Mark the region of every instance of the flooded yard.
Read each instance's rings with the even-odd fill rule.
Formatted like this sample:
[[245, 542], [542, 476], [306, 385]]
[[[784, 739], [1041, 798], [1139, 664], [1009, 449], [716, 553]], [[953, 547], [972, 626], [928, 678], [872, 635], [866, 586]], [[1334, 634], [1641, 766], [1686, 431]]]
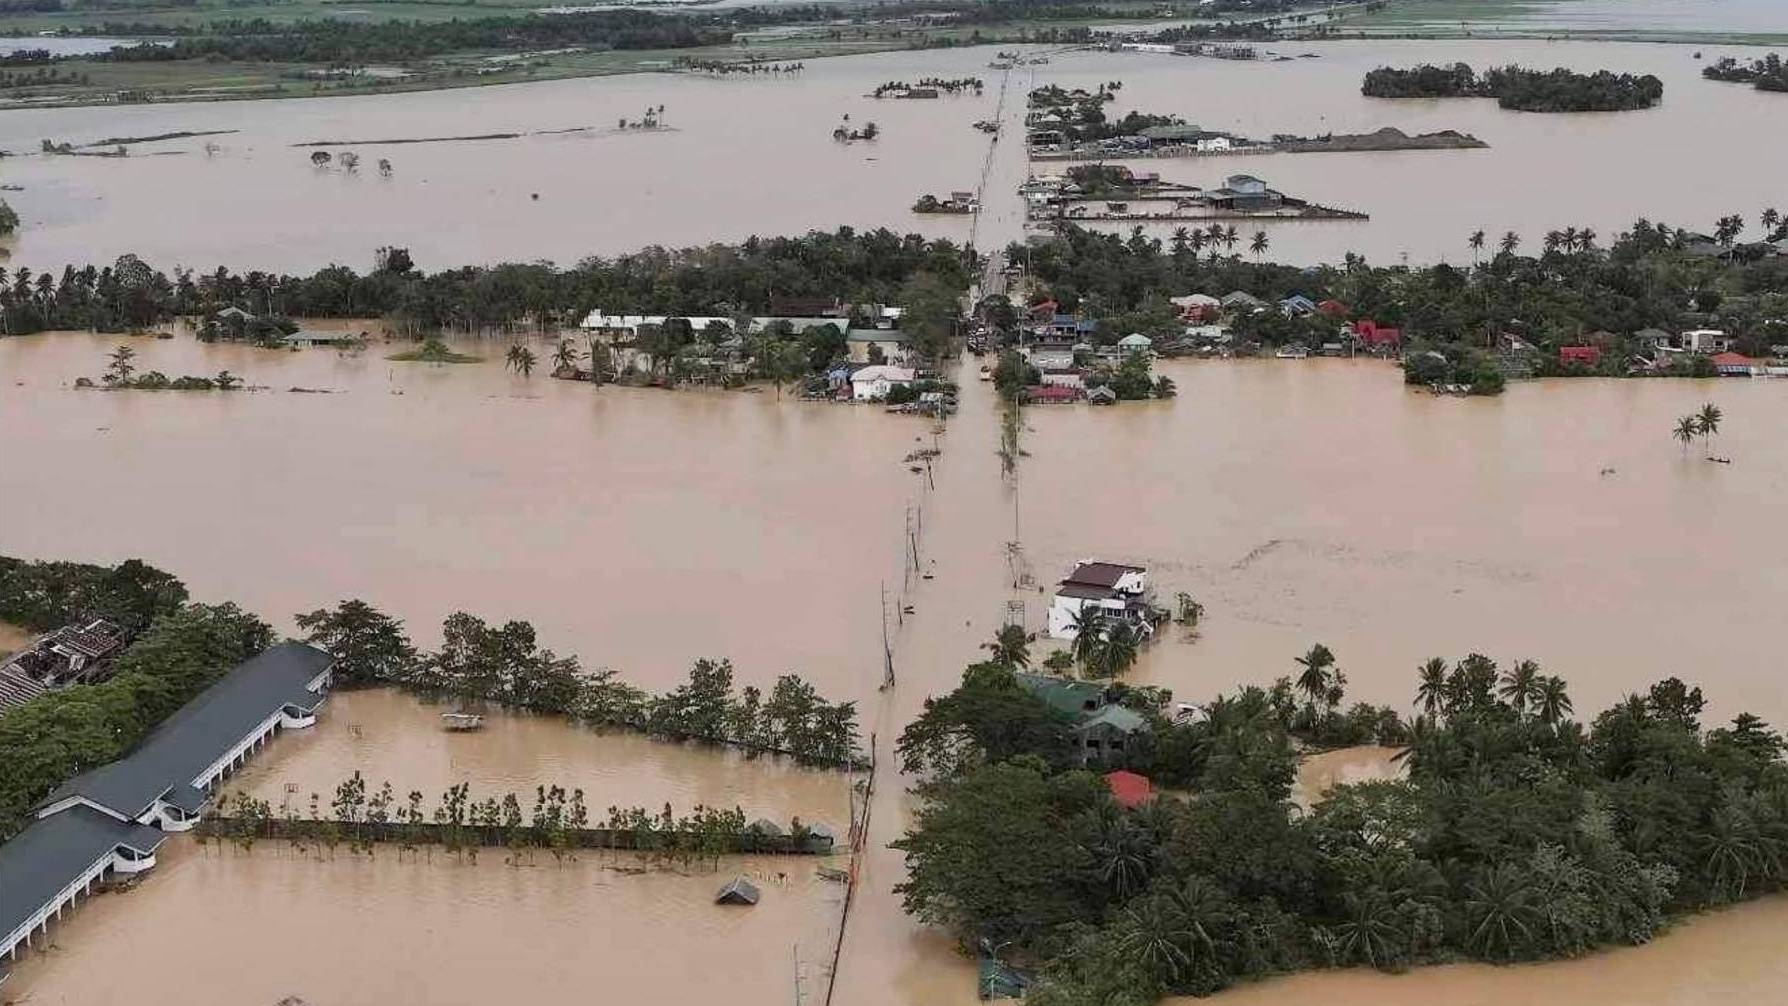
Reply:
[[748, 819], [768, 818], [786, 826], [793, 816], [808, 824], [825, 823], [841, 838], [848, 832], [851, 775], [805, 768], [774, 756], [749, 759], [735, 750], [662, 742], [625, 732], [604, 733], [567, 723], [563, 717], [486, 709], [481, 730], [451, 733], [443, 728], [439, 714], [453, 705], [433, 705], [393, 689], [371, 689], [334, 693], [314, 728], [285, 734], [237, 775], [228, 786], [266, 800], [277, 813], [286, 802], [300, 817], [308, 813], [310, 794], [317, 793], [326, 816], [335, 787], [359, 770], [373, 792], [387, 780], [399, 796], [418, 789], [431, 807], [445, 788], [468, 782], [474, 799], [515, 792], [525, 805], [537, 785], [582, 789], [593, 820], [601, 821], [609, 807], [642, 807], [655, 813], [667, 802], [680, 815], [697, 806], [743, 809]]
[[[374, 855], [297, 853], [280, 843], [259, 843], [249, 854], [180, 837], [163, 846], [157, 866], [134, 891], [96, 896], [52, 929], [53, 948], [21, 962], [4, 991], [7, 1002], [104, 1006], [178, 1001], [199, 1006], [272, 1006], [294, 995], [310, 1006], [379, 1006], [397, 1003], [474, 1004], [508, 1000], [535, 1002], [611, 1001], [638, 1003], [742, 1002], [779, 1003], [821, 995], [843, 887], [815, 876], [820, 859], [728, 857], [717, 870], [640, 870], [634, 855], [588, 852], [559, 864], [545, 853], [511, 866], [502, 850], [486, 850], [471, 863], [434, 849], [432, 857], [414, 857], [383, 846]], [[763, 899], [751, 907], [714, 905], [716, 889], [738, 874], [756, 879]]]

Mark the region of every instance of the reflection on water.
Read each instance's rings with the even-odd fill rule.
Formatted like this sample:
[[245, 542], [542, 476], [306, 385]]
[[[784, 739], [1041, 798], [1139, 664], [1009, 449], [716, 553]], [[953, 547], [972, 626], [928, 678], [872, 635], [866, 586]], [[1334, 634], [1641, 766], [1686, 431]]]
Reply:
[[427, 807], [450, 785], [470, 783], [473, 799], [516, 792], [525, 806], [536, 785], [582, 788], [593, 823], [606, 819], [606, 808], [642, 806], [654, 813], [668, 802], [679, 815], [698, 805], [744, 809], [748, 819], [767, 817], [785, 824], [796, 815], [805, 823], [825, 822], [842, 838], [848, 830], [850, 775], [807, 769], [774, 757], [749, 759], [737, 751], [655, 741], [633, 733], [602, 733], [568, 724], [562, 717], [487, 710], [480, 731], [446, 732], [439, 718], [442, 709], [395, 690], [375, 689], [334, 693], [316, 727], [283, 736], [232, 781], [231, 786], [267, 800], [277, 811], [288, 799], [295, 814], [307, 814], [310, 794], [317, 793], [325, 815], [335, 787], [358, 769], [367, 780], [369, 792], [388, 780], [399, 797], [413, 789], [423, 792]]
[[[373, 858], [346, 852], [298, 855], [283, 845], [262, 842], [248, 855], [231, 848], [200, 848], [183, 836], [164, 845], [159, 864], [134, 892], [96, 896], [52, 929], [54, 949], [25, 958], [4, 991], [12, 1001], [90, 1006], [167, 1003], [201, 1006], [269, 1006], [293, 995], [314, 1006], [387, 1006], [391, 1004], [570, 1003], [789, 1003], [795, 995], [797, 972], [805, 1002], [822, 993], [843, 887], [815, 876], [820, 859], [733, 857], [683, 873], [654, 869], [641, 873], [632, 854], [585, 852], [562, 864], [539, 852], [531, 864], [508, 865], [501, 850], [485, 850], [473, 864], [441, 852], [416, 860], [381, 846]], [[715, 906], [715, 890], [738, 873], [758, 878], [763, 899], [754, 907]]]
[[[408, 246], [427, 270], [496, 260], [573, 262], [584, 256], [850, 225], [968, 238], [967, 218], [911, 214], [916, 196], [975, 187], [987, 147], [971, 124], [994, 113], [996, 92], [931, 101], [875, 101], [864, 94], [886, 80], [992, 74], [988, 47], [811, 60], [799, 79], [769, 80], [654, 74], [378, 96], [9, 111], [0, 121], [0, 149], [31, 150], [45, 137], [76, 142], [186, 130], [237, 129], [208, 157], [197, 139], [141, 145], [127, 159], [18, 157], [8, 160], [9, 199], [23, 219], [11, 264], [50, 270], [133, 252], [163, 267], [311, 270], [336, 261], [365, 269], [378, 245]], [[1107, 52], [1068, 53], [1015, 74], [977, 243], [990, 248], [1022, 236], [1015, 182], [1024, 172], [1022, 91], [1035, 83], [1086, 86], [1122, 78], [1121, 100], [1109, 110], [1180, 114], [1188, 122], [1256, 137], [1398, 127], [1410, 133], [1455, 128], [1484, 138], [1490, 150], [1219, 157], [1141, 162], [1168, 180], [1210, 187], [1232, 172], [1252, 172], [1292, 195], [1369, 212], [1371, 222], [1267, 223], [1275, 259], [1338, 262], [1351, 250], [1377, 261], [1469, 261], [1468, 234], [1516, 230], [1534, 250], [1546, 231], [1582, 225], [1610, 235], [1640, 216], [1707, 229], [1716, 217], [1741, 210], [1748, 221], [1780, 195], [1780, 96], [1700, 79], [1695, 47], [1651, 44], [1375, 40], [1283, 43], [1274, 48], [1320, 58], [1246, 62]], [[1425, 61], [1649, 72], [1665, 80], [1667, 96], [1657, 109], [1609, 114], [1547, 115], [1503, 111], [1492, 101], [1383, 101], [1358, 94], [1366, 70]], [[579, 128], [591, 132], [532, 136], [512, 141], [360, 148], [394, 160], [394, 177], [315, 169], [295, 143]], [[615, 136], [607, 126], [649, 104], [665, 104], [672, 132]], [[875, 144], [837, 144], [829, 135], [843, 114], [882, 127]], [[1660, 137], [1698, 137], [1719, 135], [1720, 184], [1707, 185], [1708, 145], [1658, 142]], [[182, 206], [181, 226], [168, 227], [165, 205]]]

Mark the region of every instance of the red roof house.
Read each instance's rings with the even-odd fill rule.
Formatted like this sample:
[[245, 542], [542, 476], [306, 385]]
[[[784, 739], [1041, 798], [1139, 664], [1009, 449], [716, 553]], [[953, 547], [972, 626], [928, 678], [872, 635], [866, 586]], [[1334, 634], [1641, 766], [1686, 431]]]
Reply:
[[1750, 376], [1760, 372], [1762, 364], [1757, 360], [1729, 350], [1712, 356], [1710, 361], [1718, 373], [1724, 376]]
[[1360, 319], [1354, 323], [1352, 331], [1362, 344], [1370, 348], [1396, 348], [1401, 343], [1401, 331], [1397, 328], [1381, 326], [1371, 319]]
[[1029, 402], [1036, 404], [1063, 404], [1075, 402], [1081, 395], [1081, 390], [1070, 385], [1054, 384], [1031, 385], [1025, 389], [1025, 394]]
[[1047, 299], [1030, 306], [1029, 313], [1032, 317], [1050, 319], [1059, 312], [1059, 303], [1052, 299]]
[[1559, 348], [1559, 360], [1562, 365], [1581, 364], [1587, 366], [1593, 366], [1598, 362], [1601, 355], [1601, 348], [1591, 345], [1582, 345], [1578, 346], [1564, 346]]
[[1338, 319], [1345, 318], [1350, 312], [1348, 306], [1334, 299], [1327, 299], [1317, 303], [1317, 311], [1327, 317]]
[[1104, 778], [1115, 802], [1126, 809], [1135, 809], [1153, 799], [1152, 784], [1148, 778], [1139, 774], [1123, 770], [1107, 773]]

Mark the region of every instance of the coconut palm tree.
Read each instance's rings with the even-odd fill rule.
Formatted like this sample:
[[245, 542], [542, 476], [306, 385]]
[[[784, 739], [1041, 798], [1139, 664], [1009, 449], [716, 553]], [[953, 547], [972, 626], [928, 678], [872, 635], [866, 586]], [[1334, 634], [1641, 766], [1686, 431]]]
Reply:
[[1520, 245], [1521, 241], [1520, 236], [1511, 230], [1506, 232], [1500, 240], [1499, 245], [1502, 254], [1507, 255], [1513, 255]]
[[219, 390], [233, 390], [241, 384], [241, 379], [226, 369], [219, 372], [213, 379], [214, 383]]
[[1682, 444], [1685, 455], [1688, 446], [1700, 432], [1699, 420], [1693, 414], [1679, 418], [1673, 430], [1673, 436]]
[[1525, 714], [1531, 700], [1537, 697], [1538, 683], [1540, 679], [1539, 666], [1536, 662], [1529, 660], [1522, 660], [1515, 663], [1503, 677], [1498, 693], [1515, 711], [1519, 715]]
[[1269, 247], [1269, 240], [1265, 231], [1256, 231], [1250, 243], [1250, 249], [1258, 261], [1262, 257]]
[[1295, 659], [1301, 670], [1295, 681], [1296, 687], [1308, 697], [1312, 704], [1326, 700], [1330, 686], [1330, 670], [1336, 661], [1333, 654], [1324, 644], [1315, 644], [1305, 655]]
[[1104, 677], [1117, 677], [1134, 665], [1138, 655], [1140, 643], [1140, 632], [1129, 623], [1119, 620], [1106, 631], [1102, 644], [1099, 648], [1097, 662]]
[[567, 338], [562, 338], [559, 342], [552, 358], [556, 370], [575, 371], [578, 355], [573, 341]]
[[1783, 218], [1779, 211], [1772, 206], [1761, 212], [1760, 222], [1767, 238], [1773, 235], [1775, 229], [1781, 222]]
[[1344, 896], [1347, 919], [1335, 929], [1342, 963], [1361, 962], [1382, 969], [1395, 962], [1398, 955], [1397, 948], [1404, 940], [1397, 915], [1380, 892], [1375, 889], [1363, 896], [1350, 893]]
[[1427, 716], [1435, 716], [1446, 709], [1448, 665], [1443, 658], [1435, 657], [1418, 666], [1418, 688], [1416, 692], [1416, 701]]
[[1565, 680], [1558, 676], [1545, 676], [1537, 681], [1537, 691], [1534, 698], [1534, 708], [1536, 716], [1543, 722], [1553, 726], [1559, 723], [1573, 710], [1573, 704], [1567, 693]]
[[1486, 240], [1485, 230], [1479, 229], [1472, 232], [1468, 239], [1468, 245], [1472, 252], [1474, 268], [1478, 263], [1480, 255]]
[[1237, 228], [1233, 225], [1229, 225], [1224, 229], [1222, 240], [1226, 250], [1233, 250], [1240, 240]]
[[991, 642], [982, 644], [982, 649], [990, 651], [992, 662], [1016, 669], [1028, 667], [1030, 662], [1029, 651], [1029, 637], [1022, 626], [1009, 624], [1001, 627]]
[[1705, 445], [1710, 446], [1712, 435], [1717, 435], [1723, 416], [1722, 410], [1716, 405], [1712, 403], [1706, 403], [1696, 415], [1698, 431], [1703, 437]]
[[1078, 612], [1070, 618], [1070, 626], [1075, 630], [1070, 652], [1076, 662], [1083, 667], [1090, 667], [1098, 656], [1106, 632], [1107, 618], [1103, 609], [1096, 604], [1083, 604]]
[[531, 372], [537, 361], [535, 354], [529, 349], [521, 344], [517, 344], [509, 349], [505, 358], [507, 367], [526, 378], [531, 376]]

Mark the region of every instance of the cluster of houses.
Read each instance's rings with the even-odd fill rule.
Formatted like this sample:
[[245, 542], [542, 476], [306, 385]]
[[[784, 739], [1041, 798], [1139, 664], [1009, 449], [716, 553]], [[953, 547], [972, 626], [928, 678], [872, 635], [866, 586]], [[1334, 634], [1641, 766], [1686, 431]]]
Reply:
[[0, 664], [0, 713], [52, 691], [77, 684], [93, 684], [109, 677], [112, 661], [128, 641], [129, 635], [123, 627], [104, 619], [90, 619], [74, 625], [66, 626], [37, 638], [27, 647]]
[[[835, 298], [772, 298], [768, 314], [750, 317], [609, 314], [598, 308], [587, 313], [579, 327], [589, 336], [611, 348], [619, 372], [651, 373], [660, 362], [639, 341], [642, 330], [685, 324], [703, 361], [741, 378], [750, 372], [751, 364], [746, 339], [755, 336], [782, 324], [795, 336], [816, 328], [831, 327], [845, 339], [847, 374], [837, 387], [848, 388], [856, 400], [884, 399], [890, 386], [914, 382], [916, 357], [908, 334], [900, 329], [902, 308], [884, 305], [852, 305]], [[855, 383], [852, 379], [856, 371], [874, 367], [884, 368]], [[860, 382], [865, 394], [855, 393]]]
[[[1209, 356], [1230, 355], [1236, 348], [1232, 324], [1238, 317], [1276, 311], [1285, 318], [1321, 318], [1332, 324], [1328, 336], [1315, 350], [1325, 356], [1397, 356], [1405, 340], [1401, 328], [1384, 325], [1371, 318], [1355, 317], [1347, 305], [1332, 299], [1317, 301], [1298, 292], [1273, 302], [1238, 289], [1220, 297], [1200, 292], [1168, 299], [1183, 326], [1178, 335], [1156, 339], [1138, 334], [1125, 335], [1115, 346], [1095, 347], [1096, 322], [1060, 312], [1059, 303], [1047, 299], [1031, 307], [1029, 321], [1022, 340], [1025, 353], [1043, 374], [1043, 384], [1072, 384], [1078, 371], [1072, 362], [1089, 354], [1119, 358], [1133, 351], [1162, 356], [1198, 355]], [[1280, 351], [1279, 356], [1309, 356], [1309, 349], [1299, 344]]]
[[187, 831], [197, 824], [219, 785], [280, 731], [312, 726], [330, 685], [333, 657], [304, 643], [289, 642], [274, 646], [234, 668], [166, 720], [123, 758], [73, 777], [34, 809], [31, 824], [0, 848], [0, 962], [10, 960], [48, 936], [50, 924], [94, 890], [152, 868], [167, 832]]
[[234, 305], [215, 311], [203, 324], [200, 335], [210, 339], [232, 341], [247, 341], [277, 348], [295, 349], [317, 347], [348, 349], [362, 345], [369, 339], [366, 332], [355, 333], [301, 328], [284, 318], [268, 315], [259, 315]]
[[1116, 156], [1147, 154], [1153, 152], [1220, 154], [1247, 152], [1266, 146], [1260, 142], [1220, 131], [1208, 130], [1192, 124], [1174, 124], [1145, 127], [1137, 133], [1076, 143], [1065, 130], [1053, 128], [1037, 128], [1027, 135], [1032, 155], [1045, 159], [1052, 155], [1078, 155], [1101, 154]]
[[[1760, 359], [1733, 352], [1733, 339], [1720, 329], [1691, 329], [1674, 333], [1658, 328], [1646, 328], [1632, 333], [1627, 340], [1607, 330], [1590, 332], [1573, 344], [1558, 347], [1558, 362], [1561, 367], [1596, 368], [1612, 355], [1631, 349], [1633, 353], [1626, 361], [1629, 371], [1671, 371], [1698, 359], [1705, 359], [1717, 375], [1729, 377], [1788, 377], [1788, 345], [1771, 346], [1771, 359]], [[1505, 343], [1514, 337], [1503, 336]]]

